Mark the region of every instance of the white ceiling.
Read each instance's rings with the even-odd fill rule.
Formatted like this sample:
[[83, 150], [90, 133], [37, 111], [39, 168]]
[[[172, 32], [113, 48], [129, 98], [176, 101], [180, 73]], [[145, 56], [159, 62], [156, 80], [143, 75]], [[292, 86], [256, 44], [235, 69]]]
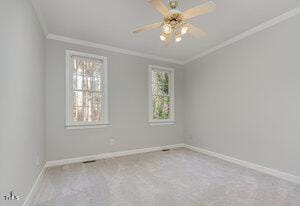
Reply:
[[[180, 43], [173, 43], [167, 47], [163, 46], [159, 38], [160, 33], [159, 29], [138, 34], [132, 34], [131, 30], [144, 25], [162, 20], [162, 16], [155, 10], [150, 5], [147, 0], [42, 0], [38, 0], [40, 10], [48, 31], [50, 33], [116, 47], [178, 60], [184, 61], [219, 44], [228, 39], [279, 15], [299, 6], [299, 0], [213, 0], [217, 5], [216, 11], [190, 20], [190, 22], [206, 31], [209, 34], [203, 38], [194, 38], [186, 35]], [[179, 0], [179, 9], [183, 11], [198, 5], [207, 1], [199, 0]], [[167, 4], [167, 0], [163, 0]]]

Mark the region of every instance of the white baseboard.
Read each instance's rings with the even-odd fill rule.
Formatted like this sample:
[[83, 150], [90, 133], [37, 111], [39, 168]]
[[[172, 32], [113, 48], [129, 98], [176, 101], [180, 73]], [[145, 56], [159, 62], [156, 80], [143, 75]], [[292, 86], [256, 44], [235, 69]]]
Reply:
[[46, 165], [44, 165], [37, 178], [35, 182], [27, 196], [23, 204], [23, 206], [31, 206], [31, 203], [33, 195], [35, 194], [38, 187], [41, 182], [42, 179], [45, 173]]
[[109, 158], [137, 154], [155, 151], [159, 151], [164, 149], [168, 149], [184, 147], [204, 154], [221, 159], [227, 161], [261, 172], [267, 174], [283, 179], [293, 182], [300, 185], [300, 177], [287, 173], [276, 170], [259, 165], [231, 157], [197, 147], [186, 144], [175, 144], [171, 145], [162, 146], [147, 148], [139, 149], [124, 151], [108, 153], [101, 154], [81, 157], [66, 159], [52, 161], [48, 161], [42, 169], [33, 186], [26, 198], [22, 206], [30, 206], [31, 201], [32, 197], [39, 185], [41, 180], [45, 173], [45, 169], [48, 167], [57, 166], [67, 164], [80, 162], [85, 161]]
[[45, 169], [48, 167], [57, 166], [67, 164], [80, 162], [85, 161], [101, 159], [115, 157], [123, 156], [142, 153], [157, 151], [165, 149], [170, 149], [175, 148], [184, 147], [184, 144], [173, 144], [175, 145], [170, 145], [162, 146], [147, 148], [139, 149], [124, 151], [117, 152], [107, 153], [96, 155], [87, 156], [74, 158], [58, 160], [54, 161], [47, 161], [40, 173], [31, 189], [26, 198], [23, 204], [23, 206], [30, 206], [31, 204], [32, 198], [36, 191], [45, 173]]
[[123, 156], [135, 154], [150, 152], [154, 151], [158, 151], [164, 149], [169, 149], [181, 147], [184, 147], [184, 144], [173, 144], [175, 145], [170, 145], [162, 146], [147, 148], [130, 150], [124, 151], [107, 153], [95, 155], [79, 157], [66, 159], [50, 161], [47, 161], [46, 166], [47, 167], [57, 166], [66, 164], [75, 163], [86, 161], [103, 159], [105, 158], [109, 158]]
[[197, 147], [185, 144], [184, 147], [185, 147], [198, 152], [214, 157], [227, 161], [246, 167], [260, 172], [274, 176], [288, 181], [293, 182], [297, 184], [300, 184], [300, 177], [284, 172], [279, 171], [274, 169], [269, 168], [256, 164], [238, 159], [228, 156], [214, 152]]

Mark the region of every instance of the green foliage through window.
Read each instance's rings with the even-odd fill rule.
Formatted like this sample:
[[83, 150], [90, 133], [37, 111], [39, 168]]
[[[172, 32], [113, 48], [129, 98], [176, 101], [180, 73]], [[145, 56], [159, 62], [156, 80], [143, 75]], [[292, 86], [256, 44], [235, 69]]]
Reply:
[[153, 107], [153, 119], [163, 120], [164, 119], [170, 119], [170, 73], [159, 70], [152, 70], [152, 87]]

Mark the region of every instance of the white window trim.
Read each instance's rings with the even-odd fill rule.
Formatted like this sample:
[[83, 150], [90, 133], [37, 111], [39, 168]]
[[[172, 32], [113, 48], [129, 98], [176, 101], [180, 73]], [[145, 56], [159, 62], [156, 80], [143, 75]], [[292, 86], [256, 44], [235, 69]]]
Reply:
[[[107, 67], [107, 57], [86, 53], [68, 50], [66, 50], [66, 128], [69, 129], [80, 129], [99, 128], [103, 128], [108, 126], [109, 125], [108, 120], [108, 88]], [[73, 97], [72, 99], [73, 91], [73, 76], [72, 71], [70, 68], [70, 59], [72, 55], [82, 56], [83, 57], [99, 59], [103, 61], [104, 77], [103, 76], [104, 81], [104, 85], [103, 96], [104, 94], [103, 109], [104, 113], [102, 121], [94, 122], [76, 123], [72, 122], [72, 107]]]
[[[154, 126], [157, 125], [168, 125], [175, 124], [175, 103], [174, 99], [175, 97], [174, 78], [174, 70], [173, 68], [161, 67], [162, 66], [149, 65], [148, 76], [148, 120], [149, 124]], [[157, 120], [153, 119], [153, 106], [152, 87], [152, 70], [159, 70], [166, 71], [170, 72], [170, 82], [169, 87], [170, 93], [170, 118], [165, 120]]]

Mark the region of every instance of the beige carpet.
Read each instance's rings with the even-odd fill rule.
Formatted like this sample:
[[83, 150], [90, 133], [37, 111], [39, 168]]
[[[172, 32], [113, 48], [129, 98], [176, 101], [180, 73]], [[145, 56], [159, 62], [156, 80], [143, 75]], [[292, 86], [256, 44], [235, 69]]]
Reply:
[[182, 148], [171, 150], [167, 152], [153, 152], [122, 157], [99, 160], [94, 163], [84, 164], [80, 163], [48, 168], [38, 193], [33, 201], [33, 206], [300, 206], [300, 186], [289, 182], [248, 169], [243, 167], [201, 154]]

